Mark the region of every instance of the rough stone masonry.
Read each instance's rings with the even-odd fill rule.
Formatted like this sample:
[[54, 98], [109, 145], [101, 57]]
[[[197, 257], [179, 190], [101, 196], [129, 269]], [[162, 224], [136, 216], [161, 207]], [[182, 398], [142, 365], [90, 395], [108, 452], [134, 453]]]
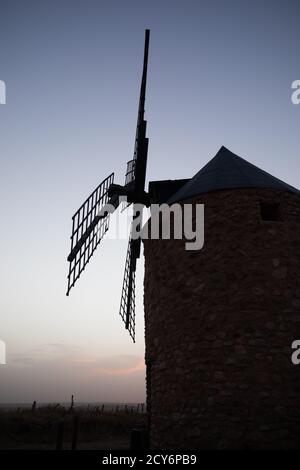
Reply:
[[[253, 188], [214, 191], [186, 201], [205, 204], [205, 246], [199, 251], [185, 251], [184, 240], [144, 240], [145, 268], [144, 294], [148, 408], [150, 423], [150, 446], [154, 449], [243, 448], [300, 448], [300, 368], [291, 363], [291, 343], [300, 336], [300, 196], [286, 191]], [[262, 203], [279, 204], [279, 219], [268, 221], [262, 219]]]

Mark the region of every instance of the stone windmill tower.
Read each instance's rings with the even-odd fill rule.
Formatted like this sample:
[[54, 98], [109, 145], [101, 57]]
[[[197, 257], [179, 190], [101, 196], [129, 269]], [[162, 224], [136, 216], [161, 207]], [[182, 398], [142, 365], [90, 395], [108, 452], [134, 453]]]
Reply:
[[129, 240], [119, 314], [134, 341], [135, 335], [135, 274], [141, 246], [141, 205], [185, 203], [204, 205], [204, 247], [197, 251], [185, 251], [185, 239], [144, 239], [145, 271], [144, 290], [147, 402], [149, 419], [150, 447], [155, 449], [238, 448], [300, 447], [300, 373], [291, 361], [291, 344], [300, 334], [300, 192], [244, 160], [222, 147], [215, 157], [190, 180], [160, 181], [150, 182], [148, 193], [145, 189], [148, 144], [144, 112], [150, 31], [146, 29], [143, 67], [134, 154], [134, 158], [128, 162], [124, 186], [115, 185], [113, 172], [96, 188], [73, 216], [67, 294], [73, 288], [108, 229], [110, 214], [118, 208], [122, 194], [133, 207], [132, 225], [139, 236], [134, 238], [133, 228]]
[[222, 147], [214, 158], [190, 180], [177, 182], [179, 189], [174, 193], [174, 182], [154, 182], [149, 185], [158, 202], [205, 204], [205, 242], [201, 251], [185, 251], [184, 240], [144, 240], [145, 270], [144, 292], [148, 406], [150, 413], [150, 447], [163, 449], [198, 448], [257, 448], [300, 447], [300, 372], [291, 360], [293, 341], [300, 336], [300, 191], [263, 171]]

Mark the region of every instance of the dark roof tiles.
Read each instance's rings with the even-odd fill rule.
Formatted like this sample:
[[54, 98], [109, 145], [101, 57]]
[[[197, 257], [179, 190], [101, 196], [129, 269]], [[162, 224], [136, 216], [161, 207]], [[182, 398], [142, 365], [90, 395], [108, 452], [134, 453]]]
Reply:
[[244, 188], [268, 188], [292, 192], [300, 195], [300, 191], [248, 162], [230, 151], [226, 148], [222, 146], [214, 158], [207, 163], [199, 172], [170, 197], [167, 203], [172, 203], [193, 197], [205, 193], [218, 190]]

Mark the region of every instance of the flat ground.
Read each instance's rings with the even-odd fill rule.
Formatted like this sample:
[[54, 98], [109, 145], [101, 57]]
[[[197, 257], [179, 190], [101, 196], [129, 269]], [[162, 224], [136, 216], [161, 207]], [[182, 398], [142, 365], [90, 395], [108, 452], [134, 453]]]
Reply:
[[[56, 449], [57, 442], [63, 442], [63, 449], [71, 449], [72, 441], [77, 422], [78, 435], [77, 442], [77, 449], [95, 450], [102, 449], [129, 449], [131, 432], [132, 429], [145, 429], [146, 421], [146, 415], [133, 410], [123, 411], [106, 411], [98, 407], [92, 408], [80, 408], [68, 409], [57, 405], [55, 406], [46, 406], [34, 409], [0, 410], [0, 449], [32, 449], [36, 450], [49, 449]], [[63, 434], [63, 440], [59, 437]]]

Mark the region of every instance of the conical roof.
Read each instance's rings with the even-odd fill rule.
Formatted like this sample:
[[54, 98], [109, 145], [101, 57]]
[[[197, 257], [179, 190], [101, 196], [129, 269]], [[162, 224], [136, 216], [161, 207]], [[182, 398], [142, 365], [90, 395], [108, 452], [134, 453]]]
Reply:
[[199, 195], [208, 192], [225, 189], [250, 188], [268, 188], [292, 192], [300, 195], [300, 191], [248, 162], [242, 158], [236, 155], [223, 146], [222, 146], [214, 158], [207, 163], [199, 172], [170, 197], [168, 201], [169, 204]]

